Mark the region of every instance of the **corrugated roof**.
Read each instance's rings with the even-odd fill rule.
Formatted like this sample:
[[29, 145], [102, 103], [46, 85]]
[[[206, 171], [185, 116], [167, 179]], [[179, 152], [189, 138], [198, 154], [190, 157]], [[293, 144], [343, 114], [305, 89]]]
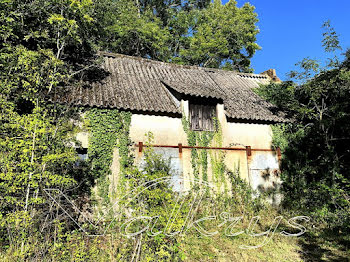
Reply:
[[270, 121], [275, 122], [286, 122], [285, 117], [281, 112], [277, 112], [274, 106], [264, 100], [252, 91], [252, 89], [269, 82], [269, 78], [265, 75], [241, 73], [216, 69], [212, 69], [193, 66], [187, 66], [161, 62], [148, 59], [108, 53], [102, 53], [104, 59], [101, 67], [110, 74], [101, 81], [82, 86], [66, 89], [64, 93], [56, 94], [54, 100], [58, 102], [84, 106], [107, 108], [117, 108], [121, 109], [154, 112], [181, 113], [181, 110], [167, 88], [167, 86], [186, 95], [210, 98], [218, 98], [223, 100], [226, 112], [229, 117], [237, 119]]

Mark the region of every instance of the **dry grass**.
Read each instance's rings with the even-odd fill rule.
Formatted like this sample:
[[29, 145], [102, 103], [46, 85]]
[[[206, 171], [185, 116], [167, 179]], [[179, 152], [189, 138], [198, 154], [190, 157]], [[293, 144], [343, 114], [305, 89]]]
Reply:
[[186, 261], [247, 261], [251, 262], [256, 261], [302, 261], [301, 252], [302, 248], [298, 244], [298, 239], [295, 237], [285, 237], [276, 232], [264, 246], [256, 248], [246, 249], [241, 248], [241, 246], [259, 246], [266, 238], [265, 236], [253, 237], [245, 233], [241, 235], [232, 237], [226, 236], [224, 233], [209, 237], [193, 234], [189, 234], [183, 237], [181, 247], [186, 255]]

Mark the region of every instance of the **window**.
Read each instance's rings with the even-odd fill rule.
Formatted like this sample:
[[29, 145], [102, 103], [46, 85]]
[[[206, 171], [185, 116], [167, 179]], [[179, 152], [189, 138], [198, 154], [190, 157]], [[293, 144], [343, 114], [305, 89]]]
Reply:
[[88, 149], [87, 151], [87, 148], [76, 148], [77, 153], [80, 160], [82, 161], [86, 161], [88, 156], [87, 153]]
[[216, 115], [216, 107], [215, 105], [211, 105], [197, 104], [190, 103], [189, 106], [189, 111], [191, 123], [190, 122], [192, 131], [193, 130], [202, 131], [214, 131], [214, 121], [213, 119]]

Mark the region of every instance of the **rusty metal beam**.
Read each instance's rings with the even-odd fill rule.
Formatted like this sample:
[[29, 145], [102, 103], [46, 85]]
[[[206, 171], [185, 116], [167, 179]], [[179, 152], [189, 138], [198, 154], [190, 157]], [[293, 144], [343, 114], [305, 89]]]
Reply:
[[178, 146], [180, 155], [182, 152], [182, 147], [183, 149], [182, 143], [179, 143]]
[[[244, 151], [248, 151], [249, 149], [249, 155], [251, 155], [251, 152], [254, 151], [267, 151], [272, 152], [274, 151], [281, 152], [277, 150], [279, 149], [252, 149], [251, 146], [248, 146], [244, 148], [240, 148], [224, 147], [211, 147], [191, 146], [185, 146], [180, 143], [177, 145], [149, 145], [149, 146], [154, 147], [173, 148], [179, 148], [179, 153], [182, 153], [182, 149], [197, 149], [216, 150], [229, 150]], [[142, 148], [144, 147], [148, 147], [142, 143], [144, 142], [140, 142], [134, 146], [139, 147], [139, 152], [142, 152]]]
[[139, 152], [140, 154], [143, 150], [143, 142], [139, 142], [138, 145], [135, 145], [139, 147]]
[[251, 146], [246, 146], [246, 150], [247, 156], [251, 156], [252, 152], [251, 154], [252, 151]]
[[273, 151], [277, 151], [273, 149], [249, 149], [252, 151], [270, 151], [268, 152]]
[[[182, 145], [182, 149], [186, 148], [187, 149], [209, 149], [226, 150], [247, 150], [244, 148], [238, 148], [220, 147], [210, 147], [192, 146], [186, 146]], [[179, 148], [179, 146], [177, 144], [176, 146], [170, 145], [149, 145], [152, 147], [156, 147], [173, 148]], [[138, 146], [140, 145], [135, 145]]]

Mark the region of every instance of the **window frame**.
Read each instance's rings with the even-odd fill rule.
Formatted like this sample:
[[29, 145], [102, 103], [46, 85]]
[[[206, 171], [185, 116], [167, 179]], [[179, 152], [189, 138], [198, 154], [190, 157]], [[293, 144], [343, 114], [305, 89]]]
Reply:
[[210, 103], [204, 104], [202, 101], [202, 103], [195, 101], [189, 101], [189, 111], [190, 129], [193, 131], [211, 131], [211, 132], [215, 131], [215, 122], [214, 118], [218, 117], [217, 116], [217, 108], [216, 104]]

